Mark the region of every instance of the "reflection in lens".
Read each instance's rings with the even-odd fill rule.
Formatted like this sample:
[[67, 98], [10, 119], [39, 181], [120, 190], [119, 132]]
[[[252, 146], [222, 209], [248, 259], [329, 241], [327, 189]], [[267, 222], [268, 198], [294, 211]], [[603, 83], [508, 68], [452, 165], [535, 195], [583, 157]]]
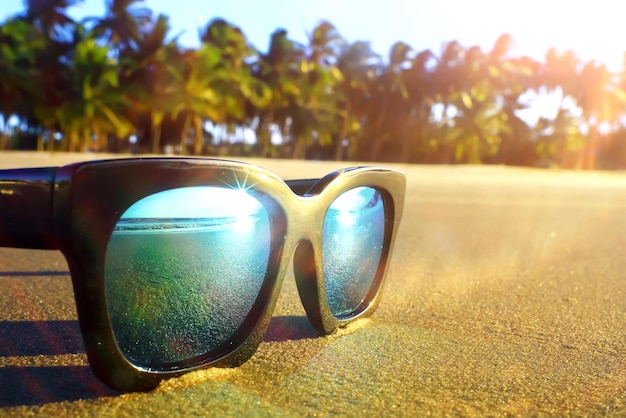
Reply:
[[159, 364], [179, 362], [208, 353], [231, 339], [250, 311], [260, 290], [268, 263], [270, 247], [270, 229], [268, 215], [263, 205], [246, 191], [207, 186], [179, 188], [156, 193], [138, 201], [125, 212], [115, 227], [107, 248], [105, 267], [105, 281], [108, 309], [116, 340], [121, 350], [130, 361], [141, 366], [158, 368]]
[[369, 187], [359, 187], [348, 191], [339, 196], [328, 209], [325, 219], [323, 234], [323, 262], [325, 287], [331, 311], [335, 317], [345, 316], [354, 312], [365, 298], [373, 283], [382, 253], [384, 234], [384, 207], [382, 197], [376, 189]]

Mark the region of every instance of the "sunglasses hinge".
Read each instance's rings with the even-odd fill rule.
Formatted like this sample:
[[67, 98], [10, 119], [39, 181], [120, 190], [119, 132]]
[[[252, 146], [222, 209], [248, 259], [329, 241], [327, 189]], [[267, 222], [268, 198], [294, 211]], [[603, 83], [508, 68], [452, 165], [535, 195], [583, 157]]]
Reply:
[[0, 246], [19, 248], [42, 249], [57, 249], [55, 235], [52, 226], [52, 187], [56, 168], [50, 167], [35, 168], [0, 170], [0, 232]]

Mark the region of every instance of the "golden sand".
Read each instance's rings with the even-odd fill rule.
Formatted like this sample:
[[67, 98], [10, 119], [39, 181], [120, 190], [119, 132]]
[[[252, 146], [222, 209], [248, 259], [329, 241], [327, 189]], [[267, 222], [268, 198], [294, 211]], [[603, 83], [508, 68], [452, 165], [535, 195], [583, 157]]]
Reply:
[[[328, 337], [318, 337], [303, 317], [292, 275], [288, 275], [266, 340], [251, 360], [237, 369], [208, 369], [167, 381], [152, 393], [117, 394], [104, 387], [91, 373], [81, 352], [60, 354], [50, 332], [69, 324], [68, 338], [80, 338], [70, 330], [76, 314], [68, 275], [43, 275], [39, 272], [68, 271], [63, 258], [57, 253], [0, 248], [0, 338], [6, 345], [0, 353], [0, 415], [125, 416], [327, 416], [451, 416], [549, 416], [626, 415], [626, 198], [626, 174], [560, 172], [496, 167], [423, 167], [395, 166], [408, 174], [405, 214], [381, 304], [374, 316]], [[260, 164], [286, 177], [322, 175], [338, 165], [332, 163], [264, 161]], [[65, 157], [19, 155], [23, 159], [0, 156], [0, 166], [56, 164]], [[33, 331], [31, 339], [17, 333], [21, 331]]]

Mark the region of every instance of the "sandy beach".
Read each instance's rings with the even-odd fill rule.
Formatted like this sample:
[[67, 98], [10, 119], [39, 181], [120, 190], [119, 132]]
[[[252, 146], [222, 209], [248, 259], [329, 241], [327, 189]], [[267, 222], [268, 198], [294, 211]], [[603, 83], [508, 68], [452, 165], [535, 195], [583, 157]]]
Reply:
[[[626, 415], [626, 173], [578, 172], [486, 166], [392, 166], [408, 175], [405, 210], [381, 303], [374, 315], [326, 337], [320, 337], [309, 324], [299, 299], [292, 273], [288, 273], [268, 333], [256, 354], [243, 366], [232, 369], [207, 369], [163, 382], [154, 392], [118, 394], [99, 382], [89, 369], [79, 331], [67, 263], [59, 252], [0, 249], [0, 415], [7, 416], [321, 416], [561, 416]], [[267, 168], [286, 179], [316, 177], [352, 163], [259, 160], [246, 160]], [[100, 155], [0, 153], [0, 168], [59, 165]]]

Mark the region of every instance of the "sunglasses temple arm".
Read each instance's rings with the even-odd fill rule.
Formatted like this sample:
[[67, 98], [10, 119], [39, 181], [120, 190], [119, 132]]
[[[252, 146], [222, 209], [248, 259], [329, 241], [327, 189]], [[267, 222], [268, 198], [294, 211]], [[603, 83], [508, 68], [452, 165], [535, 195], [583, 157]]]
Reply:
[[51, 167], [32, 168], [0, 170], [0, 247], [28, 248], [33, 249], [57, 249], [52, 218], [52, 204], [54, 177], [56, 168]]
[[[52, 216], [52, 207], [53, 187], [56, 167], [46, 167], [44, 168], [33, 168], [0, 170], [0, 247], [26, 248], [33, 249], [57, 249]], [[298, 195], [305, 195], [319, 179], [299, 179], [285, 181], [291, 190]]]

